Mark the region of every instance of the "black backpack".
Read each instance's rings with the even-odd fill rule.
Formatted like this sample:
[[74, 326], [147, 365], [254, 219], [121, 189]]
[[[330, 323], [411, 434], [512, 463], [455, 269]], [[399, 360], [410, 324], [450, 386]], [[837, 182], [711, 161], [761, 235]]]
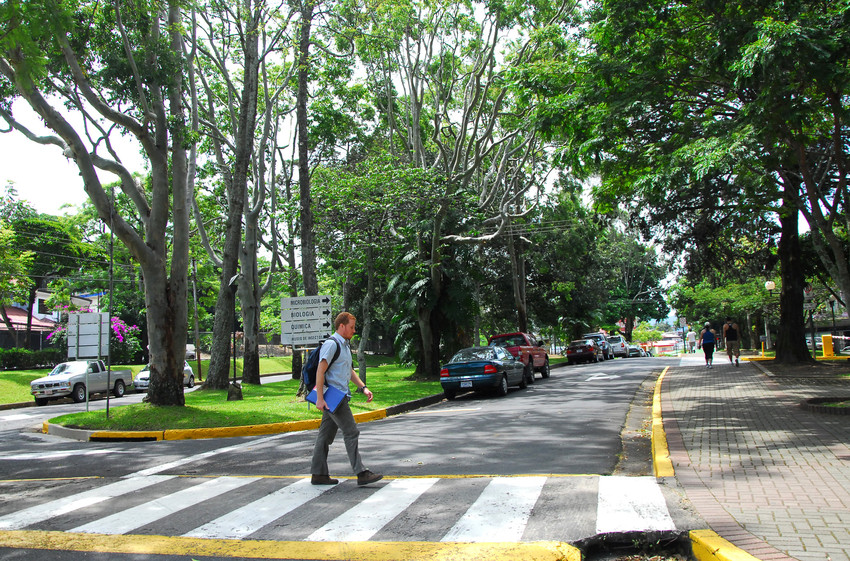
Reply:
[[328, 338], [320, 342], [318, 346], [309, 353], [301, 372], [301, 379], [308, 392], [314, 389], [316, 382], [316, 378], [317, 368], [320, 361], [320, 352], [323, 344], [332, 340], [336, 345], [336, 350], [328, 365], [328, 370], [339, 356], [340, 352], [339, 342], [332, 338]]

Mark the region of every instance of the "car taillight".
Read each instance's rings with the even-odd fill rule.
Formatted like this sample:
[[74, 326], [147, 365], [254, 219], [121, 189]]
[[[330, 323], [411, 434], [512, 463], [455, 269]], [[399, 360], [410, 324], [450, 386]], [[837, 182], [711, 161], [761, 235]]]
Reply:
[[448, 377], [449, 375], [449, 370], [446, 368], [442, 368], [440, 372], [440, 376], [443, 377]]
[[484, 366], [484, 373], [487, 374], [494, 374], [498, 372], [498, 370], [494, 365], [490, 364]]

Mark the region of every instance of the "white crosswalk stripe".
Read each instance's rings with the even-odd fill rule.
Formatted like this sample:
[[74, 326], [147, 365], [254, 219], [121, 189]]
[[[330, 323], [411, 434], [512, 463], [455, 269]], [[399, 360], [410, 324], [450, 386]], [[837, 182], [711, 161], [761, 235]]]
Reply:
[[[229, 477], [203, 478], [153, 474], [132, 476], [92, 489], [0, 516], [0, 530], [39, 529], [102, 534], [157, 533], [207, 539], [270, 539], [344, 542], [409, 539], [451, 542], [519, 542], [525, 540], [583, 538], [594, 532], [601, 534], [641, 531], [672, 531], [677, 530], [657, 481], [651, 477], [577, 476], [573, 479], [542, 476], [451, 478], [399, 478], [354, 492], [355, 481], [349, 480], [334, 486], [313, 486], [308, 478], [295, 480], [254, 477]], [[574, 520], [586, 521], [579, 535]], [[61, 493], [61, 484], [51, 491]], [[4, 506], [15, 504], [11, 498]]]
[[445, 542], [515, 542], [520, 540], [527, 521], [546, 481], [546, 477], [529, 477], [525, 478], [494, 478], [481, 495], [451, 530], [441, 539]]
[[408, 507], [423, 493], [436, 483], [437, 479], [399, 479], [391, 482], [356, 506], [350, 509], [309, 536], [307, 541], [366, 541]]
[[124, 534], [169, 515], [248, 484], [257, 479], [255, 478], [220, 477], [215, 479], [210, 479], [199, 485], [185, 489], [128, 509], [75, 528], [70, 531], [74, 532], [112, 534]]
[[298, 481], [264, 497], [230, 512], [185, 534], [186, 537], [238, 539], [244, 538], [259, 530], [268, 524], [315, 498], [331, 488], [327, 486], [313, 486], [310, 482], [310, 477]]
[[620, 531], [624, 528], [630, 528], [635, 531], [652, 531], [675, 530], [675, 525], [670, 516], [663, 496], [653, 477], [618, 477], [600, 477], [597, 507], [597, 533], [607, 533]]
[[0, 529], [7, 530], [19, 529], [38, 522], [65, 514], [125, 494], [129, 493], [156, 483], [171, 479], [176, 476], [160, 476], [134, 477], [123, 479], [111, 484], [85, 492], [31, 507], [5, 516], [0, 517]]

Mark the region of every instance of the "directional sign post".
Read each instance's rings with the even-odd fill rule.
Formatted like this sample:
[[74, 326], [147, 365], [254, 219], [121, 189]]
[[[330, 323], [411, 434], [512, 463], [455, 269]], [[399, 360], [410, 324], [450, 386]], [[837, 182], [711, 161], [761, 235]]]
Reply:
[[333, 321], [331, 317], [331, 297], [326, 295], [317, 296], [291, 297], [282, 297], [282, 306], [281, 317], [282, 321], [281, 338], [281, 343], [285, 345], [300, 346], [314, 346], [321, 341], [329, 337], [333, 332]]

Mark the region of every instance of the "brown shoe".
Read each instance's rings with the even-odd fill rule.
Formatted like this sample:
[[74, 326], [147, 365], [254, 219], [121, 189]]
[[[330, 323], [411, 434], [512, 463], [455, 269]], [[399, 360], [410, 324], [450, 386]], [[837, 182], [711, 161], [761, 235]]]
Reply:
[[357, 482], [358, 486], [362, 486], [371, 484], [381, 480], [383, 477], [383, 475], [373, 473], [369, 470], [365, 470], [357, 474]]
[[319, 475], [313, 474], [311, 480], [312, 485], [334, 485], [338, 484], [339, 480], [332, 478], [327, 475]]

